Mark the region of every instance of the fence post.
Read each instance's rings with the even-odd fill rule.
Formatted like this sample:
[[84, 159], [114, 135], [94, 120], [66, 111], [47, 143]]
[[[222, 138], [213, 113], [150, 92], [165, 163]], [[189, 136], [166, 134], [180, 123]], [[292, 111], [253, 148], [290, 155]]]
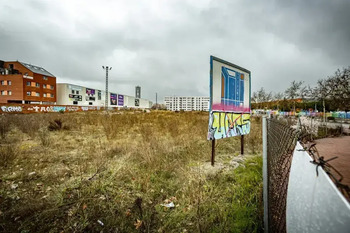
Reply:
[[263, 194], [264, 212], [264, 232], [267, 233], [268, 233], [268, 184], [267, 165], [267, 117], [265, 116], [263, 116], [262, 120], [263, 122], [262, 126], [263, 133], [262, 131], [263, 137], [262, 136], [263, 140]]

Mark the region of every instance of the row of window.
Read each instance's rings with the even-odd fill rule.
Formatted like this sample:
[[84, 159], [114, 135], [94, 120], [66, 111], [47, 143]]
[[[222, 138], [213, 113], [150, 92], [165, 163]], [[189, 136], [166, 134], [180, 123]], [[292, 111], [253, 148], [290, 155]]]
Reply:
[[1, 85], [12, 85], [12, 84], [11, 80], [2, 80], [0, 81]]
[[0, 91], [1, 95], [12, 95], [12, 91], [10, 90], [2, 90], [1, 93]]
[[[28, 91], [26, 92], [27, 96], [33, 96], [40, 97], [40, 93], [38, 92], [32, 92]], [[53, 98], [54, 96], [54, 94], [50, 93], [43, 93], [43, 97], [49, 97]]]
[[[40, 83], [33, 82], [27, 81], [27, 86], [40, 87]], [[52, 85], [47, 84], [43, 84], [43, 88], [45, 89], [49, 89], [54, 90], [54, 86]]]

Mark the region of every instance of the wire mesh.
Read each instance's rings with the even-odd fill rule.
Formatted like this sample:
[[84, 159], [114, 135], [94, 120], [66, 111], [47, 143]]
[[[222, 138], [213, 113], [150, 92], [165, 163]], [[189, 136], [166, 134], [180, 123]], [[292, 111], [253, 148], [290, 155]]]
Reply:
[[286, 232], [286, 209], [287, 197], [288, 183], [291, 164], [293, 151], [295, 147], [298, 136], [297, 130], [293, 129], [287, 124], [279, 120], [273, 118], [271, 119], [267, 119], [267, 149], [268, 183], [268, 212], [269, 232]]
[[313, 159], [313, 163], [323, 168], [324, 170], [334, 182], [346, 199], [350, 200], [350, 187], [341, 183], [343, 175], [327, 162], [336, 158], [336, 157], [326, 160], [318, 154], [318, 152], [313, 141], [312, 133], [310, 133], [310, 129], [302, 125], [299, 118], [297, 125], [297, 130], [290, 126], [296, 123], [285, 119], [267, 118], [267, 169], [268, 177], [267, 181], [268, 191], [268, 227], [269, 232], [286, 232], [286, 208], [287, 200], [288, 184], [293, 152], [297, 141], [301, 143], [305, 149]]

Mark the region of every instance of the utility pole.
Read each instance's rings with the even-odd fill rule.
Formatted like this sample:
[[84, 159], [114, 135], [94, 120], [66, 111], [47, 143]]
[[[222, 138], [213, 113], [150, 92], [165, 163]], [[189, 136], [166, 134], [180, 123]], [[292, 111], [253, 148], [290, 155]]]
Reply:
[[106, 87], [105, 102], [105, 111], [108, 111], [108, 71], [112, 69], [112, 67], [105, 66], [107, 67], [102, 66], [103, 69], [106, 70]]

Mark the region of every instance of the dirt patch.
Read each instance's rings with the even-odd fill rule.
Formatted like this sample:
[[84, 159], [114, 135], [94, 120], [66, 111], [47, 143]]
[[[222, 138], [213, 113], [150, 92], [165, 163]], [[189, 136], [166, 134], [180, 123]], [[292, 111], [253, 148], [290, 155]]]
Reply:
[[331, 138], [327, 138], [316, 140], [316, 147], [320, 155], [324, 157], [326, 160], [331, 158], [337, 156], [338, 158], [328, 163], [338, 170], [344, 177], [342, 183], [346, 185], [350, 186], [350, 136], [343, 136], [341, 137]]

